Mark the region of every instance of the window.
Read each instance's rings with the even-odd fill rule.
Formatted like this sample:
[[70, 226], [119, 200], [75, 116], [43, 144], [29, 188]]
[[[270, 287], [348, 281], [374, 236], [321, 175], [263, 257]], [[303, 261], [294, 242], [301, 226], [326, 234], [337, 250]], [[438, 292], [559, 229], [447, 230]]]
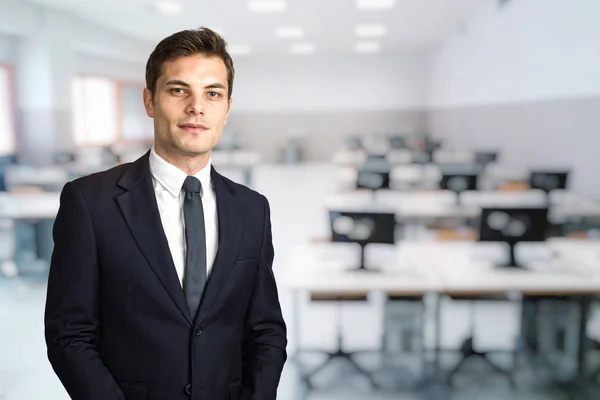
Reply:
[[76, 145], [109, 145], [115, 143], [118, 137], [118, 84], [111, 79], [91, 76], [76, 76], [73, 81], [72, 91], [74, 141]]
[[147, 116], [143, 102], [143, 89], [146, 86], [126, 83], [120, 84], [121, 124], [121, 140], [126, 142], [135, 141], [149, 141], [153, 139], [153, 120]]
[[8, 66], [2, 65], [0, 63], [0, 155], [14, 154], [16, 151], [16, 142], [15, 123], [14, 118], [15, 106], [13, 96], [11, 75], [11, 71]]

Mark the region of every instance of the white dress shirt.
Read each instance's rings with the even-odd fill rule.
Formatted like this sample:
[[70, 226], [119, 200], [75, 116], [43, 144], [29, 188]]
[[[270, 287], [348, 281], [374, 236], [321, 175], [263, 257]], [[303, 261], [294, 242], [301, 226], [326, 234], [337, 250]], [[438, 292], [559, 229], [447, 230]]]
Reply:
[[[185, 229], [183, 213], [183, 202], [184, 198], [182, 187], [187, 175], [186, 173], [163, 159], [156, 153], [153, 145], [149, 158], [150, 168], [160, 216], [177, 274], [181, 285], [183, 285], [186, 252]], [[193, 175], [200, 180], [202, 188], [201, 195], [205, 221], [207, 278], [210, 273], [218, 249], [218, 223], [215, 194], [211, 181], [211, 160], [209, 159], [206, 167]]]

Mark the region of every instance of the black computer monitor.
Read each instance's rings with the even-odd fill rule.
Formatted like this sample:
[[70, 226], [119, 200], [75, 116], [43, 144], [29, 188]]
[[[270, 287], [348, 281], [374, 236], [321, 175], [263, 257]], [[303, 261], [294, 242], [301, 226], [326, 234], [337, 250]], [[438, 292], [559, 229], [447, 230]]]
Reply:
[[539, 170], [531, 171], [530, 180], [530, 185], [532, 189], [540, 189], [549, 192], [553, 190], [560, 189], [566, 189], [568, 182], [569, 171], [564, 170], [562, 171]]
[[478, 184], [478, 174], [473, 172], [474, 173], [466, 173], [444, 173], [440, 182], [440, 189], [445, 190], [450, 190], [458, 194], [464, 191], [469, 190], [477, 190]]
[[390, 189], [390, 171], [372, 170], [374, 171], [366, 170], [358, 170], [357, 172], [356, 189], [369, 189], [374, 191], [381, 189]]
[[479, 165], [484, 166], [488, 165], [488, 164], [497, 162], [498, 158], [498, 153], [496, 152], [491, 152], [477, 151], [475, 154], [475, 163]]
[[522, 242], [542, 242], [546, 240], [549, 227], [547, 207], [531, 208], [501, 208], [482, 208], [479, 234], [479, 241], [484, 242], [506, 242], [510, 247], [510, 259], [508, 264], [501, 267], [519, 267], [518, 263], [516, 262], [514, 248], [517, 243]]
[[395, 214], [390, 212], [361, 212], [330, 210], [329, 214], [332, 242], [358, 243], [361, 248], [360, 265], [353, 270], [367, 271], [364, 261], [365, 257], [364, 254], [366, 245], [371, 243], [386, 244], [395, 244]]

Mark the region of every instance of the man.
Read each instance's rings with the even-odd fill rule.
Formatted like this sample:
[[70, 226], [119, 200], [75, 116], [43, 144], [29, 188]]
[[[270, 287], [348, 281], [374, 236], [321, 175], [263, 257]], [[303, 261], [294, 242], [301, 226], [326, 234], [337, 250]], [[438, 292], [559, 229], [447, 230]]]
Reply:
[[223, 38], [207, 28], [178, 32], [160, 42], [147, 61], [144, 103], [148, 116], [154, 118], [154, 146], [139, 160], [67, 183], [62, 191], [60, 208], [54, 226], [55, 245], [51, 263], [45, 317], [48, 358], [72, 400], [184, 400], [274, 400], [286, 355], [287, 338], [272, 270], [273, 252], [269, 205], [265, 197], [218, 174], [210, 163], [211, 150], [219, 141], [230, 110], [234, 69]]

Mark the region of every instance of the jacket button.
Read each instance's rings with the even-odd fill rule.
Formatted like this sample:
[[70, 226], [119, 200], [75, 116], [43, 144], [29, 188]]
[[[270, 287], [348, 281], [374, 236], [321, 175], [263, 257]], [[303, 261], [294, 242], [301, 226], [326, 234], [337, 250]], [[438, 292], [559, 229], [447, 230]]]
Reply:
[[198, 327], [198, 328], [195, 329], [195, 336], [200, 336], [203, 332], [203, 330], [202, 329]]
[[192, 386], [191, 384], [187, 384], [185, 388], [185, 392], [187, 395], [191, 395], [192, 391]]

